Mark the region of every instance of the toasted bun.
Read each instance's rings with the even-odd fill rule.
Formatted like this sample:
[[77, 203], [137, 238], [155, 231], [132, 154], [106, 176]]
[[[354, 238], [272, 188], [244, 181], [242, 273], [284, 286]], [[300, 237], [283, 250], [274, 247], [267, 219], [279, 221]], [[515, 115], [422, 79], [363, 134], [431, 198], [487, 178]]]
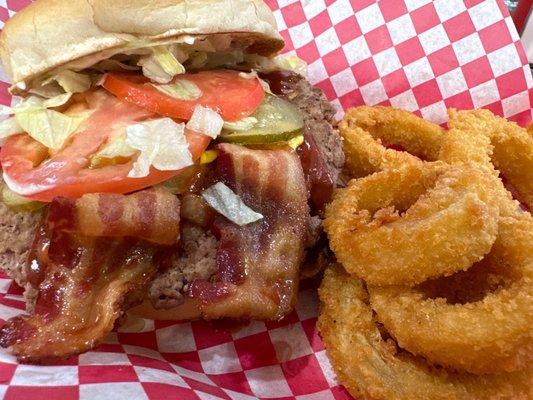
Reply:
[[248, 51], [266, 56], [275, 54], [285, 45], [277, 30], [275, 19], [267, 5], [261, 0], [53, 0], [37, 0], [17, 14], [6, 23], [0, 36], [0, 58], [7, 74], [14, 83], [27, 82], [53, 68], [91, 54], [122, 46], [136, 38], [151, 40], [177, 37], [181, 35], [207, 35], [221, 33], [245, 35], [253, 42]]

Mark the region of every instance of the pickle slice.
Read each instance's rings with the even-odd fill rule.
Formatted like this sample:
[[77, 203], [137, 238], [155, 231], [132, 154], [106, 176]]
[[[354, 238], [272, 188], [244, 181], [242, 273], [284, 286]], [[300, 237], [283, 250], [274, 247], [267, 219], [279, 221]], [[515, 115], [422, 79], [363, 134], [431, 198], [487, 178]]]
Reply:
[[266, 93], [265, 99], [253, 115], [251, 116], [258, 120], [250, 129], [240, 130], [225, 131], [218, 138], [220, 141], [240, 144], [259, 144], [281, 142], [286, 142], [301, 134], [304, 126], [303, 116], [297, 107], [291, 103], [278, 97]]
[[19, 195], [11, 190], [4, 184], [1, 188], [0, 197], [1, 201], [8, 207], [12, 210], [16, 212], [32, 212], [44, 207], [46, 203], [35, 201], [29, 200]]

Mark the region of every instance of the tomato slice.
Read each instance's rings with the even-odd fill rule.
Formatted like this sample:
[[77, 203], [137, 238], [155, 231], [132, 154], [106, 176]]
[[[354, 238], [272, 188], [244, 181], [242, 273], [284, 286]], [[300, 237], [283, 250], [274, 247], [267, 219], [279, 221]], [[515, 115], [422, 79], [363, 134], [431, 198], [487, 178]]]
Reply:
[[262, 102], [265, 95], [263, 87], [258, 79], [251, 79], [240, 76], [237, 71], [223, 70], [213, 70], [178, 75], [173, 81], [185, 79], [191, 81], [197, 85], [202, 92], [202, 96], [195, 100], [183, 100], [175, 98], [158, 90], [142, 75], [130, 73], [108, 73], [103, 82], [103, 87], [120, 99], [133, 103], [145, 109], [161, 115], [185, 120], [189, 120], [197, 104], [216, 110], [227, 121], [234, 121], [248, 116], [254, 112]]
[[[127, 176], [133, 165], [133, 161], [118, 165], [112, 165], [93, 169], [89, 168], [90, 158], [111, 136], [123, 133], [128, 125], [156, 117], [153, 113], [129, 103], [121, 101], [103, 91], [86, 93], [87, 112], [92, 113], [85, 122], [83, 130], [75, 135], [70, 144], [49, 158], [47, 148], [26, 134], [22, 134], [10, 137], [0, 150], [0, 158], [5, 180], [14, 191], [19, 192], [29, 199], [48, 202], [57, 196], [76, 198], [88, 193], [110, 192], [115, 193], [128, 193], [154, 185], [178, 175], [181, 171], [162, 171], [152, 168], [150, 174], [143, 178], [131, 178]], [[185, 131], [193, 161], [198, 159], [211, 141], [209, 137], [196, 132]]]

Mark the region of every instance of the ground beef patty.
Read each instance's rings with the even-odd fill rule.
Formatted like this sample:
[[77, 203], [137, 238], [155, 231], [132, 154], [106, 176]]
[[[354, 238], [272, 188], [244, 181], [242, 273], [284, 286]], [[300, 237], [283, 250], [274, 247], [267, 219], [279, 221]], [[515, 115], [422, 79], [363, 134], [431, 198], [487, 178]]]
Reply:
[[35, 232], [41, 216], [41, 212], [26, 212], [16, 213], [0, 202], [0, 268], [20, 286], [25, 288], [25, 296], [27, 300], [27, 310], [30, 311], [33, 309], [36, 291], [27, 284], [24, 269], [33, 240]]

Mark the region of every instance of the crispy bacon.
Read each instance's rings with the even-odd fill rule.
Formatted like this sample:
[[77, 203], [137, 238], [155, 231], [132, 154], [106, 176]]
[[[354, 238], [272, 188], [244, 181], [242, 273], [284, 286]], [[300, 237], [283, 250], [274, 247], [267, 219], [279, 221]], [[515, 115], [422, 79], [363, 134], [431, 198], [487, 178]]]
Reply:
[[[164, 243], [175, 241], [179, 227], [179, 211], [169, 210], [168, 205], [177, 206], [177, 201], [171, 193], [150, 190], [130, 195], [90, 195], [76, 201], [60, 198], [53, 201], [37, 232], [28, 265], [28, 281], [39, 291], [34, 314], [13, 317], [0, 330], [0, 345], [4, 347], [10, 346], [14, 354], [22, 361], [40, 361], [52, 358], [67, 357], [87, 350], [99, 344], [112, 329], [116, 320], [122, 314], [127, 295], [144, 287], [148, 284], [156, 272], [161, 247], [142, 241], [147, 238]], [[90, 220], [100, 225], [92, 229], [81, 216], [89, 216], [97, 203], [99, 211], [91, 216]], [[127, 210], [133, 204], [145, 207], [145, 211], [140, 211], [134, 218]], [[150, 222], [156, 226], [138, 227], [139, 221]], [[148, 219], [146, 212], [149, 199], [152, 210]], [[157, 240], [154, 236], [158, 231], [165, 240]], [[100, 205], [105, 198], [106, 206]], [[103, 221], [110, 225], [104, 227]], [[124, 210], [122, 214], [115, 210]]]
[[220, 144], [218, 148], [217, 177], [239, 195], [247, 205], [264, 216], [262, 220], [241, 227], [220, 216], [215, 221], [215, 232], [220, 239], [216, 260], [218, 274], [210, 281], [194, 281], [191, 286], [191, 296], [199, 300], [201, 310], [204, 317], [210, 319], [223, 317], [261, 319], [279, 319], [291, 311], [295, 303], [298, 285], [299, 268], [302, 260], [306, 230], [309, 222], [309, 211], [307, 203], [307, 190], [301, 165], [295, 153], [283, 150], [253, 150], [230, 144]]
[[165, 189], [151, 189], [134, 193], [127, 196], [109, 193], [99, 194], [87, 194], [76, 201], [72, 201], [75, 207], [75, 216], [70, 220], [73, 224], [72, 229], [85, 236], [104, 236], [115, 237], [132, 236], [163, 245], [169, 245], [176, 244], [179, 238], [179, 220], [180, 214], [178, 197], [170, 195]]

